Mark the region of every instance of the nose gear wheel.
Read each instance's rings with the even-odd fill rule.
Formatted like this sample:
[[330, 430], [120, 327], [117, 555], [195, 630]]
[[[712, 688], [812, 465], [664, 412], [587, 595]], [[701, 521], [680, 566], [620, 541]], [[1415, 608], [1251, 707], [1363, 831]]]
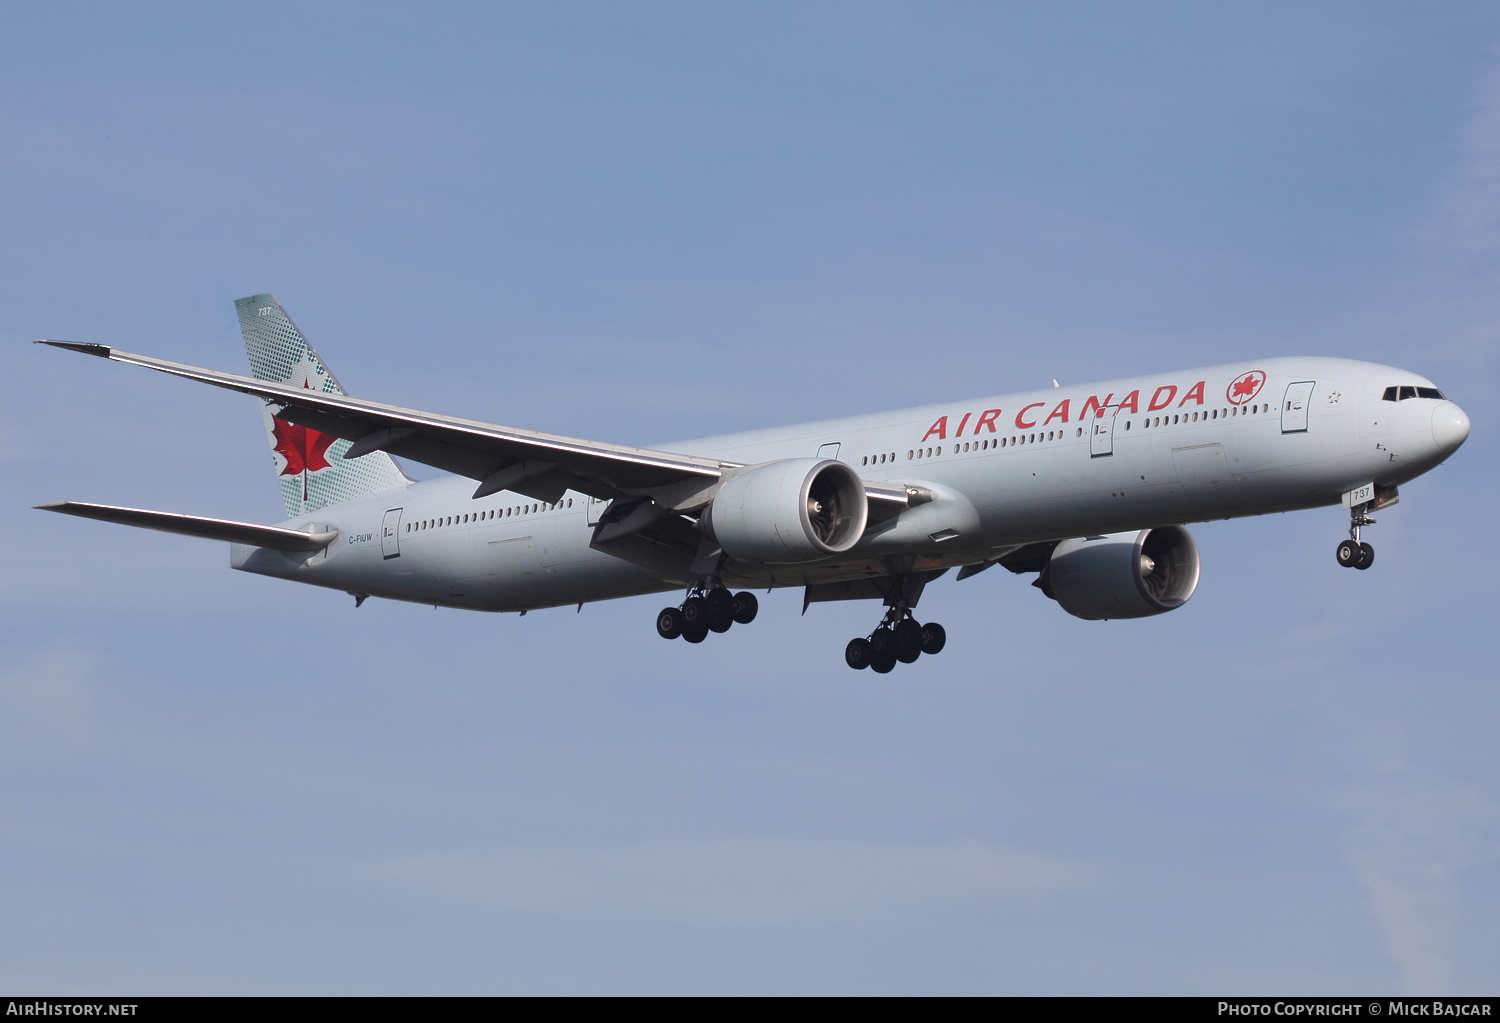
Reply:
[[1370, 544], [1361, 540], [1361, 527], [1374, 525], [1376, 520], [1368, 514], [1373, 503], [1366, 503], [1351, 508], [1351, 519], [1348, 539], [1340, 542], [1336, 550], [1337, 563], [1342, 567], [1366, 570], [1373, 564], [1375, 554], [1374, 549]]

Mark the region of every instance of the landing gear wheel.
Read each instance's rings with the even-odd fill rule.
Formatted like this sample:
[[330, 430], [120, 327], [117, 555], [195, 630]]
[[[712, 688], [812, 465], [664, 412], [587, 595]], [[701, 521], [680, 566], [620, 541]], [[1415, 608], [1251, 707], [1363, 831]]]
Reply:
[[874, 631], [869, 640], [872, 649], [873, 659], [876, 662], [889, 658], [894, 664], [896, 650], [894, 634], [890, 628], [882, 626]]
[[687, 598], [682, 607], [685, 627], [700, 628], [706, 629], [708, 618], [708, 614], [704, 598], [695, 596]]
[[659, 614], [656, 625], [659, 634], [662, 638], [670, 640], [677, 638], [682, 635], [684, 628], [684, 620], [682, 612], [678, 608], [664, 608]]
[[750, 624], [755, 618], [758, 612], [758, 600], [754, 593], [743, 591], [734, 596], [733, 601], [734, 612], [733, 619], [736, 623], [744, 625]]
[[710, 621], [707, 628], [714, 633], [725, 633], [729, 631], [733, 624], [733, 619], [731, 618], [722, 622], [716, 621]]
[[1342, 567], [1356, 567], [1362, 556], [1361, 545], [1349, 538], [1339, 543], [1336, 554], [1338, 564]]
[[1359, 553], [1359, 557], [1354, 566], [1356, 569], [1363, 570], [1370, 568], [1374, 560], [1374, 549], [1370, 544], [1362, 542], [1358, 545]]
[[[722, 624], [726, 628], [732, 623], [735, 611], [734, 597], [727, 588], [720, 586], [708, 590], [703, 599], [708, 621], [710, 626]], [[718, 629], [714, 631], [724, 631]]]
[[913, 663], [921, 654], [922, 626], [913, 619], [907, 618], [897, 623], [892, 629], [897, 659], [904, 663]]
[[942, 651], [946, 643], [946, 633], [943, 627], [936, 623], [927, 623], [921, 627], [921, 649], [924, 654], [934, 655]]
[[871, 666], [873, 655], [870, 642], [862, 638], [857, 638], [850, 641], [846, 647], [845, 656], [846, 662], [849, 667], [856, 670], [864, 669]]
[[889, 656], [883, 657], [877, 657], [871, 661], [870, 667], [874, 671], [882, 674], [891, 672], [894, 669], [896, 662], [895, 656]]
[[685, 627], [681, 637], [688, 642], [696, 644], [703, 642], [707, 635], [708, 631], [708, 627], [703, 625]]

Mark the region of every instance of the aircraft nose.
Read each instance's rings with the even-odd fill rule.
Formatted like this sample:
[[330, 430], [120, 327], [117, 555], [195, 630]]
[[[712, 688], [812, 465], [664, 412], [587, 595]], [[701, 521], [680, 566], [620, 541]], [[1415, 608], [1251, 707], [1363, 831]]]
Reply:
[[1450, 454], [1463, 444], [1469, 435], [1471, 427], [1470, 419], [1462, 409], [1451, 401], [1445, 401], [1434, 408], [1432, 422], [1432, 431], [1435, 442], [1445, 454]]

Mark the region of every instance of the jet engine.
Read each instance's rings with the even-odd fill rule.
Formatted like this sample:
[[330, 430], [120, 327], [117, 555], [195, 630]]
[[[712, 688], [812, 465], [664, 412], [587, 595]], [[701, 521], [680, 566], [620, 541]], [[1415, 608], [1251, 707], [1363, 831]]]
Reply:
[[856, 471], [842, 462], [812, 458], [775, 460], [746, 470], [723, 483], [702, 517], [709, 536], [734, 559], [746, 563], [783, 564], [813, 561], [851, 549], [864, 533], [868, 512], [865, 490]]
[[1177, 609], [1193, 595], [1200, 576], [1199, 550], [1189, 532], [1181, 526], [1166, 527], [1064, 540], [1054, 550], [1038, 585], [1070, 614], [1088, 620], [1140, 618]]

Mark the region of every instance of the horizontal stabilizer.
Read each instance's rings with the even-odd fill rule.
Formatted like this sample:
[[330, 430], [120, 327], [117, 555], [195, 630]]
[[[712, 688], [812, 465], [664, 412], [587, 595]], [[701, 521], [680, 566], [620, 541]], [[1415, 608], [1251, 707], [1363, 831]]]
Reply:
[[338, 529], [316, 532], [308, 532], [282, 527], [269, 526], [196, 516], [78, 502], [61, 501], [35, 506], [40, 510], [46, 510], [104, 521], [211, 539], [257, 546], [287, 552], [313, 552], [325, 548], [338, 537]]

